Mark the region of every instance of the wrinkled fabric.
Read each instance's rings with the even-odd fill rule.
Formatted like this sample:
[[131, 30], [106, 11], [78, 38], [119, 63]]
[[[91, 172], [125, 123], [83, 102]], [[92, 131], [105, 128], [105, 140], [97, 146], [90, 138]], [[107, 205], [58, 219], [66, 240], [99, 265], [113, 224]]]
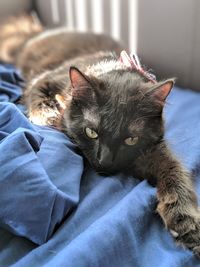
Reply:
[[[0, 266], [25, 266], [49, 266], [86, 267], [90, 266], [117, 267], [147, 267], [151, 266], [158, 267], [200, 266], [200, 261], [189, 251], [176, 246], [171, 236], [156, 213], [156, 189], [152, 187], [145, 181], [140, 181], [132, 177], [126, 177], [121, 174], [115, 176], [105, 177], [96, 174], [92, 169], [84, 168], [83, 160], [77, 152], [76, 148], [65, 135], [54, 129], [32, 125], [22, 113], [17, 104], [21, 94], [21, 78], [14, 68], [0, 65], [0, 199]], [[165, 110], [166, 130], [166, 136], [172, 149], [183, 162], [195, 175], [195, 184], [199, 196], [200, 193], [199, 171], [200, 155], [200, 137], [199, 133], [200, 127], [199, 119], [200, 111], [200, 94], [188, 90], [182, 91], [176, 87], [168, 98]]]

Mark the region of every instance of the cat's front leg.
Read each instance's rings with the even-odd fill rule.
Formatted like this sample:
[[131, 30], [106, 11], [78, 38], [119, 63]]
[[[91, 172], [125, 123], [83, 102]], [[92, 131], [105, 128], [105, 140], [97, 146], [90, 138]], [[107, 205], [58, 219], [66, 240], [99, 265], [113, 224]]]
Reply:
[[200, 256], [200, 212], [198, 208], [197, 199], [193, 188], [191, 176], [189, 173], [172, 154], [167, 147], [165, 143], [163, 143], [157, 147], [152, 156], [151, 167], [150, 167], [152, 174], [156, 175], [157, 179], [157, 191], [158, 203], [157, 210], [164, 222], [166, 226], [170, 231], [178, 243], [194, 251], [194, 253]]

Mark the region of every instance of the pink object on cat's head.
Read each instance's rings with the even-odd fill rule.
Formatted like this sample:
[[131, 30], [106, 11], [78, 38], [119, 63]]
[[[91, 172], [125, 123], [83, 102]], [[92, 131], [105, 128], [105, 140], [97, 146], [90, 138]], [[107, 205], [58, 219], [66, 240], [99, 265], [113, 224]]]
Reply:
[[141, 65], [138, 56], [135, 54], [133, 54], [129, 56], [126, 51], [123, 50], [120, 54], [120, 56], [119, 60], [126, 66], [131, 69], [133, 69], [137, 71], [147, 78], [150, 82], [155, 83], [156, 83], [156, 77], [152, 74], [144, 70]]

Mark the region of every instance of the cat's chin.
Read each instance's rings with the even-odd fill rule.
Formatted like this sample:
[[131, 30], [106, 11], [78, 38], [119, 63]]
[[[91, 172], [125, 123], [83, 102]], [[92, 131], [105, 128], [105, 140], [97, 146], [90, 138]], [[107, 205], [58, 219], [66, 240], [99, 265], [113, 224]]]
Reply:
[[126, 173], [126, 171], [128, 167], [128, 165], [126, 169], [124, 166], [118, 166], [118, 168], [116, 168], [116, 166], [104, 167], [100, 165], [96, 160], [96, 162], [92, 162], [85, 158], [86, 162], [85, 160], [85, 166], [87, 166], [92, 169], [96, 171], [99, 175], [106, 176], [116, 175], [117, 174], [122, 172]]
[[122, 166], [111, 166], [106, 168], [102, 166], [96, 161], [97, 162], [92, 162], [85, 158], [85, 166], [87, 166], [92, 169], [96, 171], [99, 175], [105, 176], [109, 176], [114, 175], [121, 173], [129, 174], [130, 165]]
[[107, 169], [103, 168], [98, 166], [99, 167], [94, 166], [93, 167], [98, 174], [102, 176], [109, 176], [114, 175], [121, 172], [121, 170], [118, 170], [111, 167]]
[[117, 172], [112, 171], [114, 172], [110, 171], [102, 171], [96, 170], [97, 173], [102, 176], [109, 176], [119, 173], [116, 171]]
[[117, 173], [118, 171], [116, 170], [111, 169], [113, 168], [102, 168], [100, 165], [92, 163], [88, 161], [87, 160], [88, 167], [91, 168], [96, 171], [99, 175], [106, 176], [112, 175]]

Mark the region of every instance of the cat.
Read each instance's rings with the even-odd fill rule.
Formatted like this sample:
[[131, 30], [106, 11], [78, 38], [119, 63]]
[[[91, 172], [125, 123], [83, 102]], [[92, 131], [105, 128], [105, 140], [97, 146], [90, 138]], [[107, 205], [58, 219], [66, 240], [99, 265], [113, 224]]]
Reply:
[[[25, 42], [18, 51], [16, 63], [28, 81], [28, 85], [25, 89], [23, 100], [27, 108], [30, 119], [36, 124], [53, 126], [67, 134], [78, 147], [91, 166], [98, 172], [104, 174], [112, 174], [121, 172], [141, 179], [145, 178], [149, 181], [156, 177], [157, 196], [158, 200], [157, 211], [160, 215], [165, 225], [170, 231], [177, 242], [200, 256], [200, 214], [198, 208], [197, 200], [192, 183], [191, 175], [182, 165], [170, 150], [164, 138], [163, 108], [167, 97], [174, 84], [174, 79], [169, 79], [157, 82], [150, 79], [147, 72], [131, 68], [119, 60], [118, 54], [111, 52], [105, 52], [107, 50], [113, 50], [117, 52], [121, 45], [113, 41], [113, 45], [107, 46], [106, 41], [102, 52], [98, 45], [94, 48], [88, 48], [94, 44], [89, 38], [85, 38], [83, 42], [84, 49], [81, 50], [82, 44], [81, 39], [85, 35], [76, 33], [78, 42], [73, 42], [73, 53], [60, 53], [52, 43], [56, 44], [58, 40], [62, 40], [62, 47], [66, 46], [67, 51], [70, 51], [71, 45], [70, 39], [72, 35], [64, 31], [57, 33], [53, 30], [39, 34]], [[54, 41], [48, 43], [49, 38]], [[40, 56], [37, 61], [37, 52]], [[104, 36], [102, 36], [102, 47]], [[93, 35], [94, 40], [97, 35]], [[114, 45], [115, 49], [110, 49]]]

